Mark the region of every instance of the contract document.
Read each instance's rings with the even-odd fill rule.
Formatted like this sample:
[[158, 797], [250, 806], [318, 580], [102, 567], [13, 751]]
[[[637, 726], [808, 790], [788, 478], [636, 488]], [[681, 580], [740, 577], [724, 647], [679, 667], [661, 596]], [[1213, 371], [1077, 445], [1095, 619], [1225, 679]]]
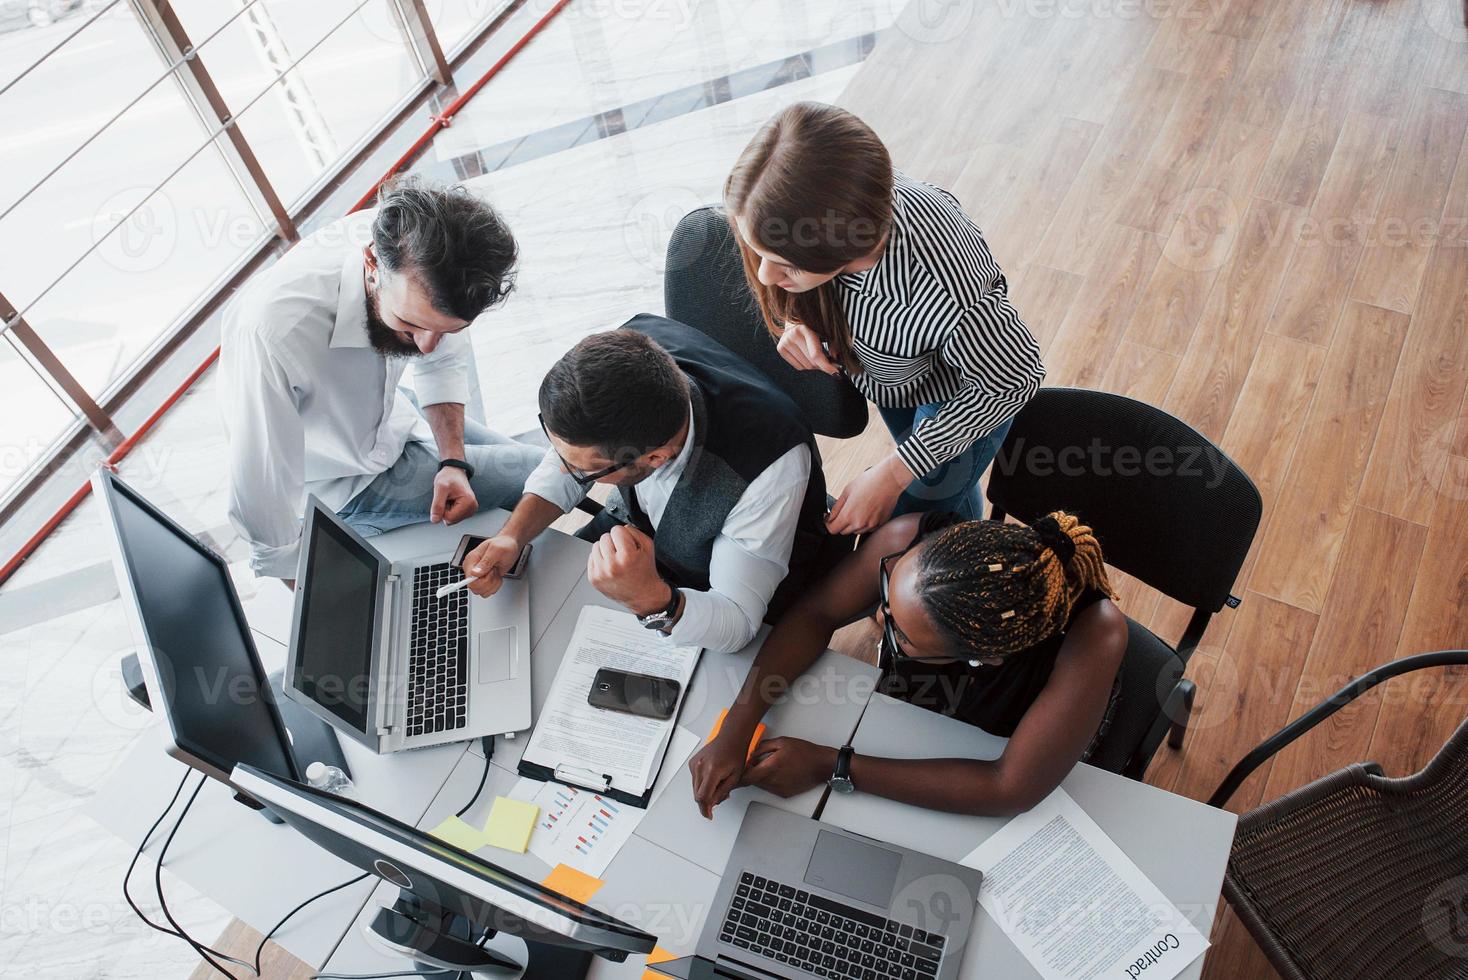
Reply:
[[589, 605], [582, 610], [568, 650], [560, 665], [521, 762], [521, 774], [556, 780], [584, 788], [613, 792], [622, 799], [646, 797], [661, 765], [678, 716], [660, 720], [594, 707], [587, 702], [597, 670], [607, 668], [674, 679], [680, 684], [679, 710], [700, 655], [697, 647], [675, 645], [669, 638], [643, 627], [631, 613]]
[[1199, 957], [1210, 944], [1065, 791], [1058, 788], [1031, 811], [1016, 817], [960, 862], [984, 873], [978, 901], [1045, 980], [1170, 980]]

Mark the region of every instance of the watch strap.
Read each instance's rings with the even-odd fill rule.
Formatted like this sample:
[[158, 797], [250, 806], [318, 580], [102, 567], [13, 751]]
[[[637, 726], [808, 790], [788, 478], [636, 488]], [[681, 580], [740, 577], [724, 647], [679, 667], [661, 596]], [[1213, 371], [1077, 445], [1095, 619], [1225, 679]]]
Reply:
[[851, 780], [851, 761], [854, 754], [854, 748], [850, 743], [839, 749], [833, 776], [836, 779]]
[[450, 467], [458, 469], [464, 472], [468, 478], [472, 480], [475, 474], [474, 468], [466, 461], [462, 459], [452, 458], [445, 458], [440, 460], [437, 467], [437, 471], [440, 471], [446, 467]]
[[667, 625], [677, 613], [681, 598], [680, 590], [664, 579], [665, 584], [670, 588], [670, 598], [667, 606], [660, 610], [639, 618], [641, 623], [649, 628], [656, 628], [660, 629]]

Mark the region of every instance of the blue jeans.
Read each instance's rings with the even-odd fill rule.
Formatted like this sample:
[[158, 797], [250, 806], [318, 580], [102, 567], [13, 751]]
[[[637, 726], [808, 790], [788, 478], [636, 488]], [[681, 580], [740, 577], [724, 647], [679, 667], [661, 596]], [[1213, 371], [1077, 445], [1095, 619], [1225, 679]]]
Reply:
[[[433, 497], [433, 486], [439, 459], [432, 446], [410, 441], [399, 459], [342, 508], [339, 514], [346, 523], [366, 537], [411, 524], [427, 521]], [[470, 483], [480, 510], [493, 507], [513, 508], [522, 495], [524, 482], [544, 457], [545, 449], [516, 442], [466, 418], [465, 425], [465, 459], [476, 471]]]
[[[899, 500], [892, 516], [916, 512], [951, 512], [966, 520], [975, 520], [984, 518], [985, 509], [979, 489], [979, 480], [994, 458], [1012, 424], [1007, 421], [990, 433], [977, 441], [961, 454], [910, 484]], [[894, 440], [901, 443], [921, 421], [935, 417], [946, 403], [936, 403], [915, 407], [877, 407]]]

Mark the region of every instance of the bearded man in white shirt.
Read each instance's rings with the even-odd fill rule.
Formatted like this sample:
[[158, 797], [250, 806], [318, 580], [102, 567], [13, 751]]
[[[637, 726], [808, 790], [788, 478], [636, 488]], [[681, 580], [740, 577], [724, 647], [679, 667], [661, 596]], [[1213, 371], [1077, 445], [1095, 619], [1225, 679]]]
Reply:
[[[479, 315], [502, 301], [512, 287], [517, 248], [513, 236], [493, 207], [459, 187], [439, 188], [408, 177], [383, 186], [375, 208], [349, 216], [312, 234], [249, 284], [224, 314], [220, 363], [222, 405], [229, 442], [230, 522], [249, 543], [255, 573], [293, 582], [298, 562], [305, 494], [313, 493], [365, 536], [426, 520], [451, 524], [473, 515], [480, 506], [512, 506], [544, 451], [512, 440], [464, 418], [474, 360], [464, 331]], [[413, 366], [413, 396], [398, 386], [408, 366]]]

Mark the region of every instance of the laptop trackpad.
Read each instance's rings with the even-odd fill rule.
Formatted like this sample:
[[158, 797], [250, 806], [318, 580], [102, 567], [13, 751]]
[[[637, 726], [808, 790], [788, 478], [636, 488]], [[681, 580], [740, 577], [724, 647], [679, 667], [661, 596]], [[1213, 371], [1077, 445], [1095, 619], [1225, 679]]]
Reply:
[[850, 898], [882, 908], [889, 906], [896, 877], [902, 861], [901, 853], [826, 831], [820, 831], [804, 879], [806, 883], [837, 892]]
[[478, 668], [478, 683], [485, 684], [508, 680], [517, 673], [518, 661], [516, 654], [516, 626], [506, 626], [477, 633], [476, 641]]

